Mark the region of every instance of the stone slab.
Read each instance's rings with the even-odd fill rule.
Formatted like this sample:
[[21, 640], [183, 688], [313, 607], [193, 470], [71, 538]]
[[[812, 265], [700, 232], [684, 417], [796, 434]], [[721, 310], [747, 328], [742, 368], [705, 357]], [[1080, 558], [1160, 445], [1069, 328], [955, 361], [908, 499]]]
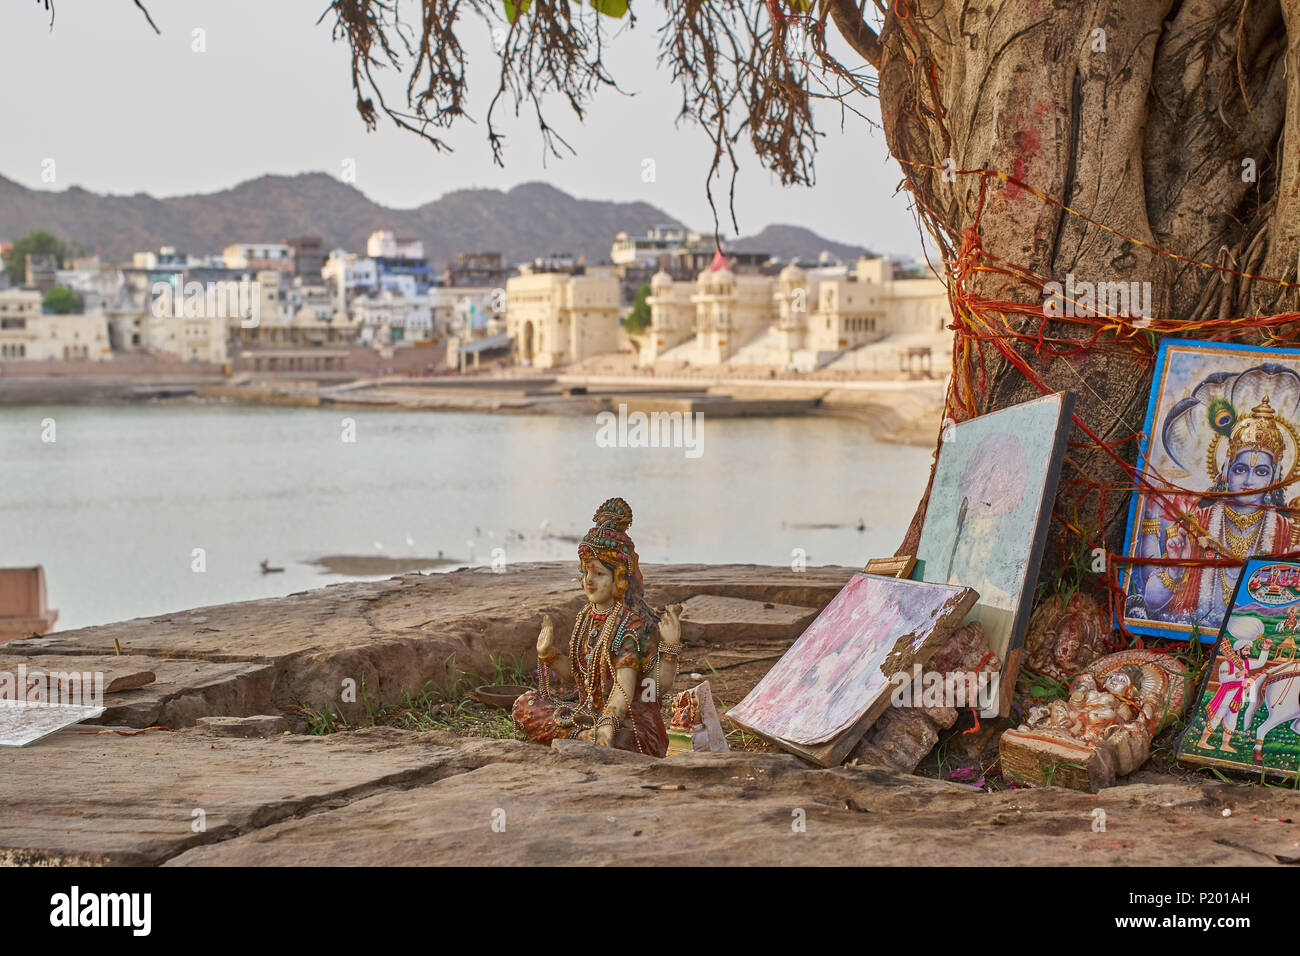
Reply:
[[[1300, 853], [1296, 827], [1254, 820], [1292, 816], [1293, 794], [1278, 788], [1153, 780], [1086, 794], [1054, 788], [985, 793], [971, 787], [874, 768], [813, 769], [789, 754], [685, 754], [662, 760], [566, 741], [551, 749], [516, 741], [474, 740], [377, 728], [322, 737], [222, 738], [195, 729], [124, 736], [84, 726], [59, 731], [31, 747], [5, 752], [6, 772], [0, 780], [0, 863], [70, 862], [127, 865], [448, 865], [640, 863], [738, 865], [789, 864], [924, 864], [1064, 865], [1273, 864]], [[1105, 810], [1105, 831], [1093, 831], [1098, 809]]]
[[216, 736], [246, 738], [269, 737], [289, 732], [290, 728], [289, 722], [285, 717], [276, 715], [255, 715], [243, 717], [215, 716], [198, 718], [196, 726]]
[[[210, 607], [15, 641], [3, 646], [4, 656], [110, 656], [120, 646], [125, 656], [141, 659], [174, 659], [240, 666], [267, 665], [255, 688], [243, 688], [241, 702], [226, 710], [197, 708], [152, 718], [169, 726], [189, 726], [199, 715], [273, 713], [281, 706], [334, 707], [354, 721], [364, 716], [361, 700], [340, 701], [340, 687], [350, 679], [373, 704], [397, 704], [409, 694], [415, 698], [429, 686], [446, 686], [463, 672], [491, 675], [495, 657], [532, 668], [538, 629], [544, 613], [569, 623], [585, 601], [575, 584], [571, 561], [508, 565], [502, 574], [483, 568], [431, 574], [408, 574], [383, 581], [349, 582], [279, 598]], [[744, 565], [646, 566], [647, 600], [657, 607], [705, 594], [819, 608], [827, 604], [854, 572], [850, 568], [816, 567], [797, 573], [786, 567]], [[138, 726], [144, 717], [107, 714], [105, 720], [122, 719]]]
[[820, 612], [817, 608], [701, 593], [683, 602], [682, 621], [683, 640], [691, 644], [700, 644], [709, 647], [742, 641], [756, 641], [776, 639], [794, 641]]
[[[339, 807], [288, 819], [222, 842], [209, 841], [168, 860], [168, 865], [557, 865], [1055, 865], [1261, 865], [1285, 859], [1294, 829], [1266, 833], [1251, 816], [1267, 816], [1290, 804], [1286, 793], [1228, 785], [1136, 784], [1089, 795], [1058, 789], [986, 793], [967, 786], [876, 769], [812, 769], [793, 756], [773, 754], [685, 754], [661, 760], [566, 741], [555, 753], [534, 746], [532, 759], [489, 763], [404, 790], [385, 789]], [[1098, 808], [1105, 810], [1105, 831], [1093, 831]]]
[[[265, 711], [272, 708], [271, 693], [275, 668], [267, 664], [239, 662], [217, 663], [199, 660], [168, 660], [140, 655], [88, 654], [14, 654], [8, 644], [0, 654], [0, 674], [18, 675], [23, 668], [29, 674], [36, 670], [49, 675], [60, 673], [103, 674], [105, 713], [94, 722], [140, 728], [160, 725], [175, 729], [192, 725], [199, 716]], [[153, 680], [138, 687], [109, 691], [115, 682], [139, 678], [142, 673], [154, 674]]]
[[113, 678], [104, 688], [105, 693], [116, 693], [136, 689], [156, 681], [156, 672], [149, 670], [124, 674]]
[[[69, 631], [5, 644], [4, 653], [114, 654], [114, 638], [125, 653], [139, 656], [182, 657], [212, 661], [277, 661], [290, 655], [351, 648], [362, 642], [393, 639], [414, 633], [432, 637], [451, 624], [492, 631], [507, 637], [528, 634], [531, 642], [543, 613], [573, 615], [584, 600], [575, 585], [571, 561], [508, 565], [501, 575], [484, 568], [442, 573], [405, 575], [378, 582], [348, 582], [284, 597], [216, 606]], [[854, 569], [830, 566], [808, 568], [800, 573], [784, 567], [748, 565], [646, 565], [643, 570], [647, 583], [647, 599], [656, 606], [681, 602], [701, 593], [823, 608], [852, 575]]]
[[73, 862], [118, 865], [150, 865], [204, 843], [223, 841], [315, 808], [349, 802], [382, 787], [399, 788], [478, 766], [470, 748], [449, 747], [426, 735], [405, 734], [380, 728], [329, 737], [285, 736], [263, 739], [216, 738], [195, 729], [174, 733], [156, 730], [124, 737], [105, 729], [82, 726], [60, 731], [32, 746], [5, 752], [5, 772], [0, 779], [0, 863]]

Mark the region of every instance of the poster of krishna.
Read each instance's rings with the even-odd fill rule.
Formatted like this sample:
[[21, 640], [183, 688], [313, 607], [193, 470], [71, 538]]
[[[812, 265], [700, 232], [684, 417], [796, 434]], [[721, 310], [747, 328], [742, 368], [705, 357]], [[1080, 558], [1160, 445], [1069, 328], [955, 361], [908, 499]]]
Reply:
[[1297, 637], [1300, 630], [1300, 562], [1253, 559], [1246, 565], [1196, 703], [1179, 746], [1179, 762], [1189, 766], [1206, 766], [1280, 777], [1295, 781], [1300, 773], [1300, 662], [1297, 651]]
[[1214, 641], [1224, 623], [1227, 605], [1241, 573], [1240, 567], [1195, 562], [1243, 562], [1254, 557], [1291, 555], [1300, 550], [1300, 524], [1293, 506], [1300, 453], [1300, 351], [1180, 340], [1163, 340], [1158, 354], [1138, 468], [1150, 488], [1135, 492], [1127, 525], [1125, 558], [1187, 560], [1188, 565], [1131, 564], [1124, 578], [1123, 622], [1129, 631], [1163, 637]]

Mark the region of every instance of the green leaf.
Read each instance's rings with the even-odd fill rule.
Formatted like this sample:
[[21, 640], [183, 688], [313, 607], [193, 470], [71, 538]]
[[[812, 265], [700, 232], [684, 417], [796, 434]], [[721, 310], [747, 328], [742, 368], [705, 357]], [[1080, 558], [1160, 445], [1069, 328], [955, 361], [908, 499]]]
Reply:
[[812, 0], [788, 0], [790, 7], [796, 9], [806, 14], [812, 7]]
[[506, 17], [511, 24], [515, 23], [520, 15], [527, 12], [531, 4], [531, 0], [503, 0]]
[[601, 13], [614, 18], [621, 18], [627, 14], [629, 8], [627, 0], [590, 0], [590, 5]]

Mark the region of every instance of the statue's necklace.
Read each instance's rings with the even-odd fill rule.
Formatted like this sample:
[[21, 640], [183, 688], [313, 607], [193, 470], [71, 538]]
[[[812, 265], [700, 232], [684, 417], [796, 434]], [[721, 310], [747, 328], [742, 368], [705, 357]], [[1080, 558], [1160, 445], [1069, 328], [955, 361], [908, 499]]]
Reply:
[[[613, 673], [610, 651], [613, 635], [623, 611], [623, 603], [617, 599], [602, 622], [594, 613], [590, 604], [577, 616], [571, 637], [570, 650], [570, 660], [574, 665], [575, 679], [581, 674], [586, 691], [585, 699], [579, 709], [593, 715], [595, 693], [603, 670]], [[590, 643], [590, 650], [585, 658], [580, 654], [584, 643]], [[593, 633], [597, 636], [593, 643], [584, 639]]]

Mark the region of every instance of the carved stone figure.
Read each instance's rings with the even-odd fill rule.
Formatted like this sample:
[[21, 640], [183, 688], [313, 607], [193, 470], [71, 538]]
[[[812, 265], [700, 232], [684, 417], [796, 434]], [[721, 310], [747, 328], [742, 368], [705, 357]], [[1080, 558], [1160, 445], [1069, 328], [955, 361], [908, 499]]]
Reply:
[[1083, 668], [1105, 652], [1105, 642], [1110, 633], [1110, 625], [1104, 624], [1102, 613], [1093, 597], [1077, 591], [1066, 603], [1058, 595], [1052, 595], [1035, 609], [1028, 625], [1025, 643], [1027, 668], [1057, 681], [1067, 682]]
[[1098, 659], [1071, 682], [1068, 698], [1031, 708], [1025, 722], [1016, 730], [1005, 733], [999, 743], [1003, 775], [1013, 782], [1030, 785], [1062, 785], [1076, 789], [1094, 790], [1113, 785], [1117, 776], [1127, 775], [1146, 761], [1155, 732], [1183, 711], [1188, 676], [1184, 664], [1168, 655], [1144, 650], [1127, 650]]
[[[512, 710], [516, 726], [529, 740], [547, 745], [556, 738], [578, 739], [661, 757], [667, 752], [667, 734], [660, 703], [671, 692], [681, 648], [680, 605], [671, 605], [661, 614], [651, 609], [644, 599], [644, 586], [634, 545], [626, 532], [632, 521], [632, 510], [622, 498], [611, 498], [601, 505], [594, 517], [595, 526], [584, 536], [578, 548], [580, 579], [588, 604], [578, 613], [565, 653], [555, 646], [553, 620], [545, 615], [536, 645], [542, 672], [541, 688], [518, 697]], [[549, 680], [551, 671], [575, 687], [568, 693], [552, 693]]]

